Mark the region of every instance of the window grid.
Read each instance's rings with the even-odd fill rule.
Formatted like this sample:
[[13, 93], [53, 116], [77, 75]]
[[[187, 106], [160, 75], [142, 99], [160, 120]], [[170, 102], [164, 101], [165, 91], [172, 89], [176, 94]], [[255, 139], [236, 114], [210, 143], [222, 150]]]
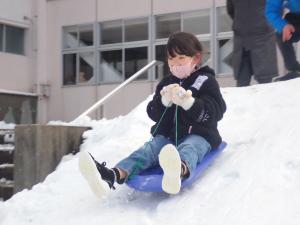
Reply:
[[[0, 24], [0, 25], [2, 28], [2, 32], [0, 33], [1, 37], [0, 39], [1, 43], [0, 48], [0, 52], [11, 53], [9, 54], [25, 55], [25, 29], [20, 27], [3, 24]], [[7, 39], [7, 35], [10, 34], [12, 35], [8, 43]], [[7, 32], [7, 29], [9, 28], [11, 32], [10, 33]], [[15, 32], [18, 32], [18, 35], [16, 35], [16, 33]], [[16, 31], [13, 32], [11, 31]]]
[[[122, 50], [122, 78], [121, 82], [125, 80], [126, 76], [125, 77], [126, 69], [126, 59], [125, 52], [126, 50], [130, 51], [130, 49], [135, 48], [147, 47], [147, 63], [149, 60], [150, 43], [149, 38], [150, 35], [149, 30], [149, 17], [142, 17], [139, 19], [144, 20], [146, 20], [148, 28], [148, 31], [147, 40], [130, 41], [126, 41], [125, 25], [126, 23], [140, 18], [136, 18], [124, 19], [120, 20], [121, 22], [121, 28], [122, 32], [121, 42], [115, 43], [105, 44], [101, 44], [101, 41], [97, 42], [100, 44], [97, 46], [99, 57], [99, 61], [97, 62], [103, 62], [101, 58], [101, 52], [106, 51], [112, 51], [120, 49]], [[119, 80], [115, 81], [107, 80], [102, 79], [106, 75], [104, 74], [103, 74], [101, 68], [97, 73], [99, 76], [99, 83], [104, 84], [120, 82]], [[99, 33], [98, 31], [99, 37], [103, 37], [101, 28], [103, 23], [104, 24], [108, 22], [106, 21], [99, 23]], [[142, 79], [148, 81], [150, 76], [150, 72], [148, 71], [147, 79]]]
[[[177, 12], [166, 14], [137, 18], [128, 18], [111, 21], [95, 22], [93, 25], [93, 46], [79, 46], [75, 48], [63, 48], [62, 53], [67, 54], [76, 53], [76, 76], [78, 76], [79, 70], [79, 53], [92, 52], [94, 56], [94, 67], [93, 65], [94, 75], [93, 84], [119, 83], [125, 80], [126, 62], [125, 53], [132, 48], [137, 48], [146, 47], [147, 51], [147, 56], [146, 61], [148, 62], [156, 58], [157, 52], [157, 47], [161, 45], [166, 45], [167, 41], [167, 37], [161, 38], [158, 35], [157, 19], [162, 15], [164, 26], [167, 25], [169, 15], [171, 19], [171, 23], [176, 23], [176, 17], [179, 16], [180, 28], [181, 31], [185, 30], [186, 24], [192, 23], [192, 25], [196, 24], [196, 21], [203, 17], [209, 21], [209, 33], [194, 34], [201, 41], [204, 47], [204, 54], [209, 55], [209, 60], [204, 64], [207, 64], [213, 68], [219, 76], [228, 75], [228, 71], [224, 74], [220, 69], [220, 58], [221, 50], [218, 45], [225, 42], [233, 38], [233, 33], [226, 23], [222, 30], [224, 32], [219, 32], [219, 20], [224, 17], [224, 8], [213, 6], [210, 8], [184, 12]], [[122, 75], [121, 80], [105, 80], [103, 75], [101, 62], [102, 52], [114, 51], [117, 50], [121, 50]], [[147, 24], [148, 29], [148, 40], [140, 40], [126, 41], [126, 24], [130, 24], [134, 26], [134, 21], [139, 19], [144, 20], [140, 23], [142, 27], [146, 25], [142, 23], [144, 22]], [[112, 23], [115, 21], [120, 21], [121, 31], [121, 42], [111, 43], [102, 43], [102, 25], [106, 23]], [[148, 72], [147, 79], [142, 80], [145, 81], [155, 80], [159, 78], [156, 73], [157, 69], [152, 67]], [[79, 27], [84, 25], [77, 25], [77, 35], [80, 40]], [[196, 15], [199, 11], [199, 17]], [[184, 21], [187, 17], [188, 21]], [[109, 25], [105, 28], [109, 29]], [[221, 11], [223, 14], [219, 15]], [[113, 32], [113, 26], [111, 32]], [[91, 85], [90, 81], [88, 84]]]

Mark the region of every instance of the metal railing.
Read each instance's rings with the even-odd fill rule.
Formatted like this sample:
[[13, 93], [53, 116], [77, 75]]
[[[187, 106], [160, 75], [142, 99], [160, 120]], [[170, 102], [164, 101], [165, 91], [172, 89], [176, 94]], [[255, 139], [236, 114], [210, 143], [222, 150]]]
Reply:
[[106, 95], [92, 106], [76, 118], [75, 120], [77, 120], [85, 116], [86, 116], [96, 110], [100, 105], [104, 104], [107, 100], [118, 92], [124, 87], [134, 80], [157, 63], [154, 59], [153, 61], [149, 63], [122, 83], [113, 90]]

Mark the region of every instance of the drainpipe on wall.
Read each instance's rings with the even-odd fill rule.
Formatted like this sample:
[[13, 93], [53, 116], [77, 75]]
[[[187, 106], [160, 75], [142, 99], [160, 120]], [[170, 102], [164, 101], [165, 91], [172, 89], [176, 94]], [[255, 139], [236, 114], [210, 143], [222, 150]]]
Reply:
[[36, 10], [36, 24], [37, 34], [36, 32], [37, 40], [36, 38], [37, 44], [36, 71], [36, 77], [38, 100], [38, 115], [37, 121], [42, 124], [47, 122], [47, 107], [49, 92], [49, 88], [47, 76], [47, 39], [48, 41], [47, 32], [47, 0], [35, 0]]

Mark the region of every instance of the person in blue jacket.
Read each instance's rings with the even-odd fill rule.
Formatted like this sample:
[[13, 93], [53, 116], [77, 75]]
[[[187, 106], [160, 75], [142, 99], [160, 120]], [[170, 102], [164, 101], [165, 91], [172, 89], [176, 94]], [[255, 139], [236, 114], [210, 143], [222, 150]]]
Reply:
[[295, 51], [292, 45], [300, 40], [300, 0], [267, 0], [265, 14], [268, 20], [271, 24], [276, 30], [277, 42], [283, 56], [284, 62], [286, 68], [289, 72], [284, 76], [275, 79], [275, 81], [280, 81], [287, 80], [300, 77], [300, 65], [296, 57]]

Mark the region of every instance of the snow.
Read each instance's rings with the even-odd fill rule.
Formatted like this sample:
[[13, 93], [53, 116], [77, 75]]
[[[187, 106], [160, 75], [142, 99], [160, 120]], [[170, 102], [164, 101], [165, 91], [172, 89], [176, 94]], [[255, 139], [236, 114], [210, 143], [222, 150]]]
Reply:
[[16, 124], [11, 123], [7, 123], [3, 121], [0, 121], [0, 129], [1, 129], [7, 130], [14, 129], [15, 125]]
[[4, 89], [0, 89], [0, 93], [7, 94], [18, 95], [33, 96], [35, 97], [39, 95], [36, 93], [23, 92], [17, 91], [8, 90]]
[[[112, 191], [105, 199], [100, 200], [93, 195], [78, 170], [78, 155], [62, 160], [58, 169], [48, 176], [44, 182], [34, 186], [31, 190], [24, 190], [5, 202], [0, 202], [0, 225], [45, 225], [49, 224], [64, 225], [70, 224], [75, 225], [85, 224], [90, 225], [108, 224], [119, 225], [156, 225], [161, 224], [184, 225], [283, 225], [298, 225], [300, 220], [300, 119], [300, 79], [295, 79], [290, 81], [239, 88], [223, 88], [222, 93], [227, 103], [228, 109], [223, 119], [219, 124], [220, 133], [228, 145], [224, 151], [206, 171], [201, 179], [188, 188], [182, 190], [180, 194], [171, 196], [163, 193], [142, 193], [131, 190], [126, 185], [118, 186], [116, 191]], [[142, 103], [128, 115], [109, 120], [94, 121], [84, 117], [84, 124], [94, 128], [84, 133], [86, 139], [80, 149], [90, 151], [99, 161], [106, 161], [108, 165], [112, 166], [135, 149], [150, 139], [149, 130], [152, 123], [145, 113], [146, 105], [151, 96]]]

